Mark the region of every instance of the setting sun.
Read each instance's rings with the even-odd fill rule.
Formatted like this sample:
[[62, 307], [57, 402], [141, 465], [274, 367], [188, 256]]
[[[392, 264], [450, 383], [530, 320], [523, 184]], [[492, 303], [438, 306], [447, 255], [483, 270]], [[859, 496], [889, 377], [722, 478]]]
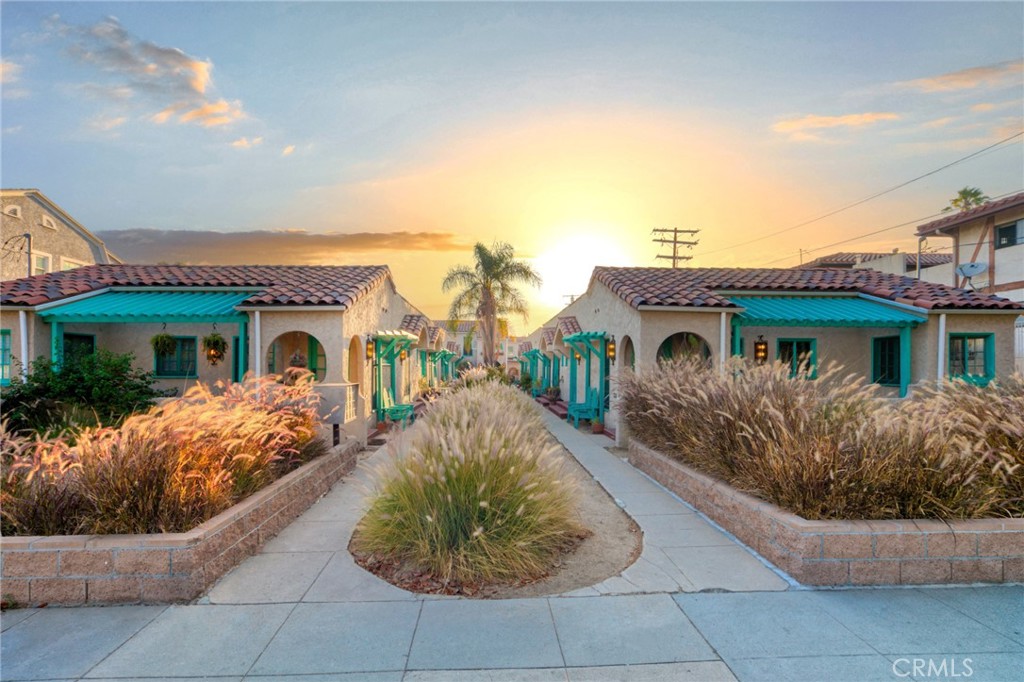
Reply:
[[[581, 294], [586, 290], [594, 265], [631, 265], [636, 263], [632, 250], [611, 234], [615, 232], [615, 226], [595, 224], [575, 224], [552, 231], [561, 236], [538, 256], [532, 259], [532, 263], [543, 279], [543, 283], [536, 295], [539, 304], [547, 308], [563, 308], [569, 301], [569, 297]], [[541, 323], [543, 315], [532, 322]]]

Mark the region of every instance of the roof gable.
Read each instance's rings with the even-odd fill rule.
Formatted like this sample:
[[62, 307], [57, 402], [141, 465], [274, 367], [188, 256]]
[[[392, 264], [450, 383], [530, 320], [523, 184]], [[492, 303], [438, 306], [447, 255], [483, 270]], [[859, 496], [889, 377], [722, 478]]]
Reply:
[[960, 211], [934, 221], [918, 226], [917, 231], [918, 236], [926, 236], [947, 228], [958, 227], [977, 219], [989, 216], [1001, 211], [1024, 207], [1024, 192], [989, 202], [982, 205], [966, 211]]

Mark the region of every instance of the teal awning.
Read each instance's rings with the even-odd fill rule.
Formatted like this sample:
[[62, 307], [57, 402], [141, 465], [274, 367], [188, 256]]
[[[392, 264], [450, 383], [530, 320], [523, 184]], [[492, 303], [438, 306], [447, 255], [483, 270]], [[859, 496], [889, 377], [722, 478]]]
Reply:
[[925, 318], [902, 309], [881, 303], [853, 297], [730, 297], [730, 301], [746, 310], [734, 316], [734, 323], [740, 326], [810, 326], [833, 327], [914, 327], [923, 322]]
[[110, 291], [98, 295], [55, 306], [38, 312], [40, 318], [49, 323], [176, 323], [209, 322], [237, 323], [247, 321], [248, 315], [234, 310], [236, 306], [251, 296], [253, 292], [221, 291]]

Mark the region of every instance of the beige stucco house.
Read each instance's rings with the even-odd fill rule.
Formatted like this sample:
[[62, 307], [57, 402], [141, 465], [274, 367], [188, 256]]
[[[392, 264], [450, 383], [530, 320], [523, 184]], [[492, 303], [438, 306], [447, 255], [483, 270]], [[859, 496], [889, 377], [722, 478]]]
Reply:
[[623, 372], [656, 367], [660, 359], [695, 354], [720, 369], [730, 355], [753, 357], [759, 350], [767, 360], [789, 362], [795, 372], [803, 361], [813, 370], [833, 360], [879, 384], [891, 397], [906, 396], [914, 385], [955, 376], [980, 383], [1014, 372], [1014, 322], [1024, 306], [1001, 297], [864, 269], [811, 269], [627, 268], [599, 267], [594, 270], [587, 292], [530, 335], [520, 349], [522, 368], [542, 381], [541, 389], [556, 385], [568, 406], [595, 399], [605, 425], [614, 431], [618, 424], [616, 377]]
[[103, 241], [87, 229], [37, 189], [0, 189], [0, 242], [2, 246], [2, 265], [0, 269], [0, 279], [5, 280], [68, 270], [86, 265], [116, 263], [122, 262], [107, 249]]
[[[4, 382], [25, 369], [25, 361], [41, 357], [59, 362], [70, 352], [91, 352], [97, 348], [134, 353], [139, 368], [156, 373], [159, 388], [180, 394], [195, 382], [238, 381], [249, 371], [257, 376], [282, 375], [289, 366], [302, 366], [313, 372], [326, 403], [338, 409], [331, 419], [353, 435], [364, 438], [390, 404], [410, 404], [418, 397], [419, 351], [429, 346], [426, 332], [411, 321], [428, 319], [397, 291], [388, 266], [162, 266], [113, 264], [90, 266], [7, 281], [2, 284], [0, 328], [4, 345], [2, 369]], [[214, 365], [205, 356], [203, 338], [216, 332], [229, 343], [225, 356]], [[157, 353], [150, 342], [157, 333], [172, 336], [172, 351]]]

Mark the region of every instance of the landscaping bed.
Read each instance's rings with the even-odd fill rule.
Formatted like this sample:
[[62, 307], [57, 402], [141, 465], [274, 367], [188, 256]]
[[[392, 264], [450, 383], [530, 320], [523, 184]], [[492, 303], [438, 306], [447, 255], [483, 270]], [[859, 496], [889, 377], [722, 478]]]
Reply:
[[147, 534], [26, 536], [0, 538], [0, 570], [3, 600], [10, 606], [154, 603], [186, 602], [196, 598], [234, 566], [260, 548], [354, 468], [361, 446], [353, 438], [297, 469], [188, 532]]
[[629, 446], [629, 462], [664, 485], [801, 583], [820, 586], [991, 583], [1024, 582], [1024, 518], [1000, 518], [941, 521], [935, 520], [826, 521], [803, 519], [772, 504], [746, 494], [634, 441]]

